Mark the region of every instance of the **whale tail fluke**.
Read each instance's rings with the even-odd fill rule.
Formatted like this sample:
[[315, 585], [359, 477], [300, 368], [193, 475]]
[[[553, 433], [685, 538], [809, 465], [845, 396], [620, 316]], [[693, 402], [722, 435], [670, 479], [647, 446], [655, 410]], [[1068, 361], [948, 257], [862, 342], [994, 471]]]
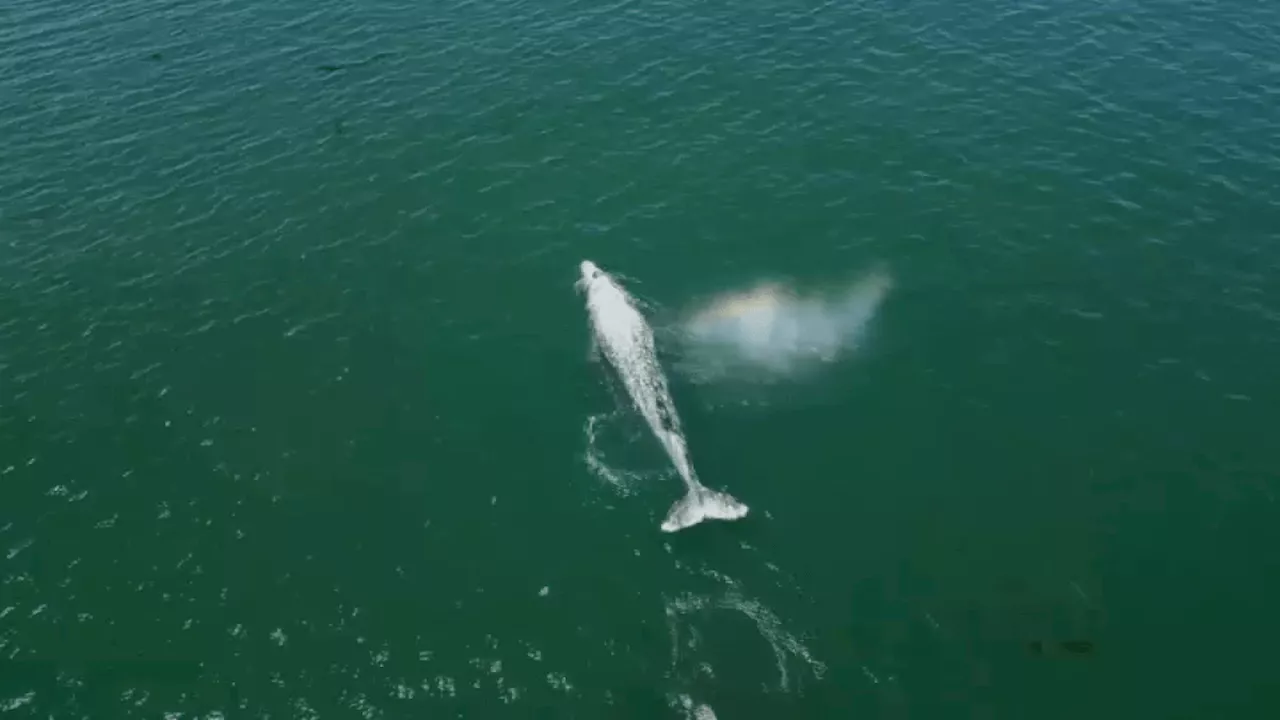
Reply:
[[673, 504], [661, 526], [663, 532], [675, 532], [693, 526], [707, 519], [722, 520], [736, 520], [746, 516], [750, 508], [727, 493], [712, 490], [701, 486], [693, 487], [684, 497]]

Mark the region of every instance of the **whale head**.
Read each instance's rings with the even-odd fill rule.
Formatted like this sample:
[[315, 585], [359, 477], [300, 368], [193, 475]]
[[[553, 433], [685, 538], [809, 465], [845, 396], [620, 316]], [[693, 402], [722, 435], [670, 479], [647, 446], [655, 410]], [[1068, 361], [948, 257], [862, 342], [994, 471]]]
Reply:
[[580, 281], [581, 285], [585, 287], [603, 274], [599, 267], [589, 260], [585, 260], [580, 263], [580, 269], [581, 277]]

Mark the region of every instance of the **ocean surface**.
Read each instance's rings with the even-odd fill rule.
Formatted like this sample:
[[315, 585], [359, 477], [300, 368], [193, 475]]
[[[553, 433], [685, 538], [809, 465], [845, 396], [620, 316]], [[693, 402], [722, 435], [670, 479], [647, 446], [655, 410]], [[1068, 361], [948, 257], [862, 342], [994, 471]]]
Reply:
[[[6, 718], [900, 718], [1256, 718], [1280, 716], [1276, 653], [1280, 637], [1280, 3], [1217, 0], [586, 2], [582, 0], [248, 0], [117, 2], [10, 0], [0, 10], [0, 708]], [[700, 480], [750, 505], [748, 517], [665, 534], [658, 527], [682, 482], [592, 346], [577, 264], [587, 258], [614, 274], [645, 308]], [[816, 299], [871, 277], [883, 278], [841, 348], [795, 357], [771, 344], [692, 344], [692, 319], [764, 284]]]

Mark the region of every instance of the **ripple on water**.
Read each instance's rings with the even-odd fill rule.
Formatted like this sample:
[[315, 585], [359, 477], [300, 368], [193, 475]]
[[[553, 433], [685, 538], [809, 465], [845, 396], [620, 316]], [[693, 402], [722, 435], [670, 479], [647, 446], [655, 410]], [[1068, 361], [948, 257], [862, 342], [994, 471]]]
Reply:
[[684, 594], [666, 602], [666, 611], [672, 649], [672, 664], [677, 667], [692, 666], [692, 677], [702, 675], [715, 678], [714, 666], [705, 654], [714, 654], [713, 650], [702, 650], [700, 638], [702, 633], [693, 623], [694, 619], [719, 610], [725, 610], [742, 614], [754, 624], [760, 636], [768, 645], [773, 656], [777, 673], [776, 689], [783, 692], [792, 691], [793, 667], [799, 667], [815, 680], [821, 680], [826, 672], [826, 665], [813, 657], [807, 647], [797, 638], [787, 631], [776, 614], [758, 600], [746, 597], [737, 589], [730, 588], [715, 595]]
[[[634, 495], [647, 485], [660, 482], [669, 474], [659, 462], [665, 461], [658, 445], [645, 442], [652, 439], [648, 434], [639, 437], [643, 421], [637, 424], [634, 412], [626, 405], [612, 412], [589, 415], [583, 425], [584, 449], [582, 458], [590, 473], [618, 495], [624, 497]], [[630, 469], [623, 464], [638, 463], [648, 460], [657, 466], [644, 469]], [[645, 451], [659, 450], [659, 454]]]

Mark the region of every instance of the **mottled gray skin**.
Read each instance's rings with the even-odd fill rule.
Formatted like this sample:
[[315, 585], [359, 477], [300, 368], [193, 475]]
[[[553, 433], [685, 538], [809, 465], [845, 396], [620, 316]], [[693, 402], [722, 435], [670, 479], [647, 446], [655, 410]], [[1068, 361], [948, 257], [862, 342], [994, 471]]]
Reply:
[[673, 506], [662, 526], [663, 530], [670, 532], [695, 524], [706, 518], [737, 519], [747, 514], [747, 507], [727, 494], [711, 491], [700, 484], [690, 461], [679, 418], [664, 375], [658, 362], [652, 331], [628, 294], [607, 274], [589, 260], [580, 264], [581, 276], [579, 287], [585, 291], [593, 332], [599, 351], [617, 371], [632, 401], [666, 451], [688, 489], [688, 495]]

